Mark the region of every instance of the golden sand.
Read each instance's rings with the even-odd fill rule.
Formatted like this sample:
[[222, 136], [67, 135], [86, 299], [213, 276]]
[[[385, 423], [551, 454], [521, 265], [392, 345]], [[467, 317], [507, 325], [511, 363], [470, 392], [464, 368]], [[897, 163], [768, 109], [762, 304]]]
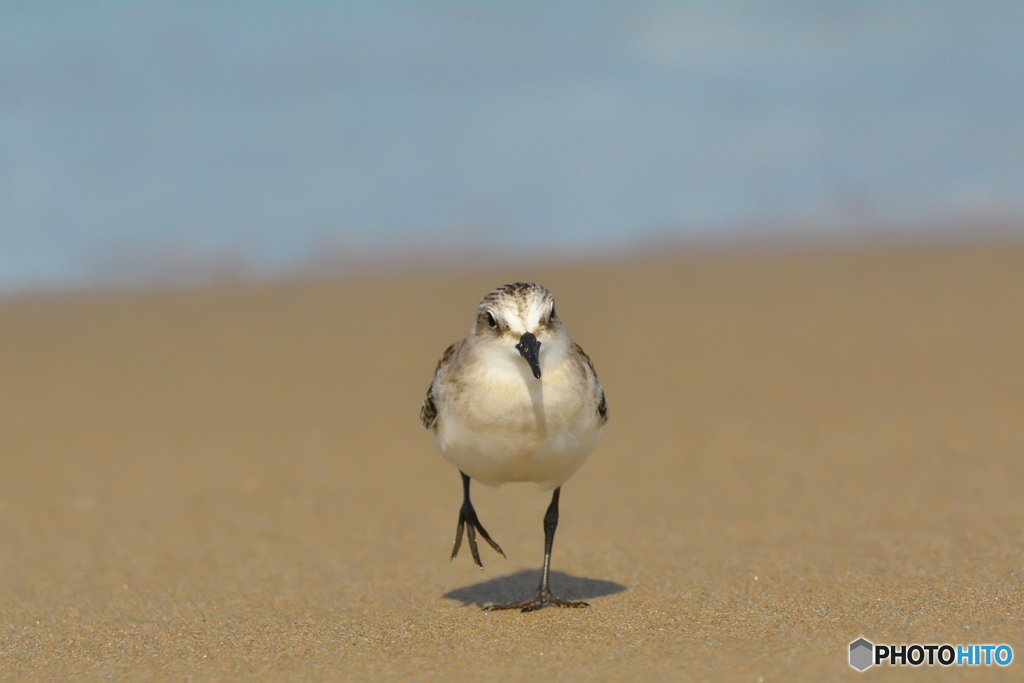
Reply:
[[[879, 643], [1008, 643], [1024, 659], [1024, 247], [961, 246], [783, 254], [683, 254], [657, 259], [192, 291], [25, 297], [0, 303], [0, 674], [7, 679], [290, 679], [384, 678], [581, 679], [825, 680], [861, 676], [847, 666], [848, 644], [860, 635]], [[500, 283], [527, 278], [548, 285], [570, 332], [592, 357], [608, 395], [611, 419], [595, 455], [563, 490], [551, 585], [562, 597], [589, 600], [591, 609], [485, 614], [476, 605], [526, 596], [538, 581], [547, 495], [528, 485], [473, 489], [480, 519], [509, 555], [506, 561], [483, 546], [484, 572], [467, 555], [448, 562], [461, 496], [458, 473], [444, 462], [417, 415], [439, 353], [469, 328], [479, 296]], [[1005, 680], [1022, 669], [1016, 660], [1009, 669], [964, 671]], [[868, 674], [894, 678], [911, 672], [884, 668]], [[955, 674], [922, 668], [919, 677]]]

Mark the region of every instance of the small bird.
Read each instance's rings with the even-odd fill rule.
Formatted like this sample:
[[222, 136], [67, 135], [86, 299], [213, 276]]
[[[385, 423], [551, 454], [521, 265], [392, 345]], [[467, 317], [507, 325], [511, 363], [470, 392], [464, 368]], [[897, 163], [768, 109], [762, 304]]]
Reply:
[[492, 487], [511, 482], [533, 482], [554, 493], [543, 521], [545, 536], [544, 559], [540, 584], [534, 596], [515, 603], [488, 605], [485, 610], [518, 609], [526, 613], [550, 605], [562, 607], [588, 607], [586, 602], [562, 600], [551, 593], [549, 585], [550, 558], [558, 520], [560, 488], [580, 468], [597, 444], [608, 415], [604, 391], [588, 355], [572, 341], [557, 314], [552, 293], [539, 284], [519, 282], [496, 288], [481, 299], [470, 334], [444, 351], [421, 408], [421, 423], [431, 431], [444, 457], [460, 471], [464, 492], [451, 559], [458, 554], [465, 528], [473, 561], [483, 569], [476, 541], [476, 532], [504, 558], [504, 553], [480, 523], [469, 496], [471, 479]]

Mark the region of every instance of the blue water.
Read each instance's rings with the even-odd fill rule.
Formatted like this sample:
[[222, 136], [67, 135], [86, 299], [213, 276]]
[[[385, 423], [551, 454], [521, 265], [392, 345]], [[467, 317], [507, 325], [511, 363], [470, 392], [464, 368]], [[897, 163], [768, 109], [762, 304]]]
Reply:
[[0, 4], [0, 292], [231, 268], [271, 275], [334, 259], [340, 263], [460, 246], [493, 253], [560, 254], [614, 250], [666, 240], [715, 239], [796, 225], [805, 234], [855, 233], [861, 229], [927, 232], [929, 224], [1024, 221], [1024, 3], [874, 2], [653, 4], [581, 3], [35, 2]]

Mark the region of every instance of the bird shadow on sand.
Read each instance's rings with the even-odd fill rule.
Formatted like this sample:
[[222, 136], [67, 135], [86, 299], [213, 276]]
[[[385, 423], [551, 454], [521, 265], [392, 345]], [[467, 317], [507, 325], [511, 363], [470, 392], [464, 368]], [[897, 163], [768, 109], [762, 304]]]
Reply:
[[[482, 582], [450, 591], [442, 597], [461, 601], [463, 606], [474, 605], [481, 608], [489, 604], [511, 603], [533, 595], [540, 581], [541, 570], [523, 570], [516, 573]], [[623, 592], [628, 587], [610, 581], [572, 576], [560, 571], [550, 571], [550, 583], [552, 592], [559, 597], [568, 600], [587, 600]]]

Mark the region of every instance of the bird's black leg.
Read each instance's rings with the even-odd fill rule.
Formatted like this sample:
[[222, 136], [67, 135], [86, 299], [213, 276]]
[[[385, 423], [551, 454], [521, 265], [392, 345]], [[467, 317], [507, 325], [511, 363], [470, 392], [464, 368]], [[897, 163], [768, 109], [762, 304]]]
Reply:
[[552, 595], [549, 586], [550, 561], [554, 537], [558, 522], [560, 487], [554, 490], [551, 502], [544, 517], [545, 547], [544, 562], [540, 584], [534, 596], [518, 602], [506, 604], [488, 605], [482, 609], [489, 611], [511, 609], [519, 609], [523, 612], [529, 612], [537, 610], [546, 605], [577, 608], [588, 607], [588, 603], [581, 601], [567, 601]]
[[459, 517], [455, 541], [452, 553], [451, 560], [456, 557], [461, 545], [464, 527], [466, 527], [468, 543], [474, 561], [478, 567], [483, 568], [476, 541], [476, 532], [479, 531], [481, 535], [493, 549], [505, 557], [504, 553], [498, 544], [492, 540], [487, 532], [480, 523], [470, 499], [470, 477], [460, 471], [463, 484], [464, 498]]

